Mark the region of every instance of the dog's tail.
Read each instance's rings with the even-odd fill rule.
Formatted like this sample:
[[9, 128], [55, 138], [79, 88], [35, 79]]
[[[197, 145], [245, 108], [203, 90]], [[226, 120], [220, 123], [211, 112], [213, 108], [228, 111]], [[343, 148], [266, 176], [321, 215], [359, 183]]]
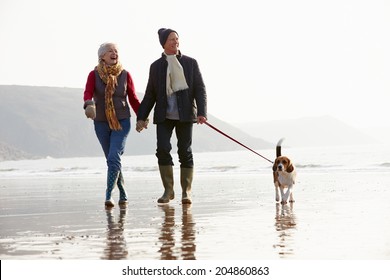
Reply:
[[281, 147], [282, 143], [284, 140], [284, 138], [281, 138], [278, 142], [276, 148], [276, 157], [282, 156], [281, 155]]

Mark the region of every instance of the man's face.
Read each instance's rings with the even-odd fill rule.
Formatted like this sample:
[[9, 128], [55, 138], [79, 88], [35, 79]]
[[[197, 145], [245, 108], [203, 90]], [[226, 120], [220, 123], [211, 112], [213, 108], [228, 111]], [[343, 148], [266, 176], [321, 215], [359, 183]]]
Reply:
[[166, 54], [170, 55], [177, 54], [179, 49], [179, 38], [177, 34], [175, 32], [171, 32], [168, 37], [164, 46], [164, 50]]

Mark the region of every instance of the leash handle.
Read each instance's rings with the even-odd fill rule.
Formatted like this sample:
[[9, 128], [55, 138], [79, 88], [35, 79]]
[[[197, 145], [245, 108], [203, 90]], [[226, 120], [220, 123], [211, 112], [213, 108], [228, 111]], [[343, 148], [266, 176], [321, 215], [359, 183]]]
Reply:
[[205, 124], [214, 130], [226, 137], [240, 145], [245, 148], [249, 150], [255, 154], [261, 157], [266, 160], [272, 164], [273, 164], [273, 161], [270, 160], [253, 150], [240, 142], [223, 132], [206, 121]]

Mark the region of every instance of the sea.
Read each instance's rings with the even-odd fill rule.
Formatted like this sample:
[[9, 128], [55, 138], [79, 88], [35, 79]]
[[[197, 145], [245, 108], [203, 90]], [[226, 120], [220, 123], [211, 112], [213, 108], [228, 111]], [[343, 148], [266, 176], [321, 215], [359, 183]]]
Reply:
[[[343, 172], [347, 173], [362, 172], [376, 172], [390, 175], [390, 145], [380, 144], [376, 145], [345, 146], [317, 147], [282, 147], [282, 154], [291, 157], [299, 173], [322, 173], [329, 174]], [[55, 158], [48, 156], [46, 158], [30, 160], [4, 161], [0, 163], [0, 178], [13, 179], [35, 177], [51, 177], [55, 178], [68, 177], [105, 177], [107, 169], [105, 159], [100, 157]], [[195, 169], [197, 174], [213, 175], [270, 174], [272, 162], [275, 158], [275, 149], [256, 150], [262, 157], [244, 148], [241, 150], [235, 151], [194, 153]], [[155, 176], [158, 169], [156, 155], [143, 155], [139, 156], [123, 155], [122, 160], [122, 170], [127, 176], [142, 177]], [[179, 164], [175, 150], [173, 154], [175, 164], [174, 168], [179, 168]]]

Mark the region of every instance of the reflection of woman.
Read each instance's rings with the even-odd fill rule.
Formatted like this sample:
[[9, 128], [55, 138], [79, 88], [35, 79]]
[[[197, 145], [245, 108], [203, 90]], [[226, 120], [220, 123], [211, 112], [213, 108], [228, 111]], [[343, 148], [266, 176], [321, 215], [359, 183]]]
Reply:
[[120, 211], [118, 222], [115, 221], [113, 214], [113, 209], [106, 209], [108, 229], [107, 234], [107, 246], [104, 251], [104, 255], [103, 259], [114, 260], [126, 259], [128, 254], [126, 241], [124, 235], [124, 228], [125, 220], [127, 209], [125, 208], [121, 208]]
[[124, 69], [119, 61], [118, 51], [116, 45], [112, 43], [103, 43], [98, 50], [98, 56], [99, 62], [95, 69], [89, 73], [84, 94], [84, 107], [86, 116], [94, 120], [95, 132], [104, 152], [108, 168], [107, 173], [107, 183], [105, 205], [112, 208], [114, 205], [111, 194], [115, 186], [118, 186], [120, 196], [119, 200], [119, 204], [125, 205], [127, 202], [127, 195], [124, 186], [124, 181], [121, 169], [121, 156], [124, 151], [127, 137], [130, 130], [130, 105], [137, 114], [140, 103], [136, 95], [133, 82], [129, 72]]
[[[159, 240], [162, 244], [160, 249], [161, 257], [162, 260], [174, 260], [179, 258], [179, 256], [175, 255], [175, 251], [178, 251], [178, 248], [175, 248], [176, 243], [175, 240], [175, 208], [167, 204], [163, 204], [158, 206], [164, 213], [164, 221], [161, 228], [161, 234]], [[195, 260], [195, 251], [196, 247], [195, 242], [195, 232], [193, 219], [191, 212], [191, 205], [187, 204], [183, 204], [182, 209], [181, 243], [180, 254], [183, 259], [191, 260]]]
[[280, 239], [278, 244], [274, 245], [275, 248], [279, 246], [280, 250], [279, 254], [282, 258], [285, 255], [293, 255], [293, 249], [288, 247], [291, 247], [292, 239], [292, 231], [296, 226], [295, 220], [295, 216], [293, 212], [293, 204], [287, 205], [288, 204], [281, 205], [277, 202], [276, 207], [275, 224], [276, 230], [278, 234], [279, 239]]

